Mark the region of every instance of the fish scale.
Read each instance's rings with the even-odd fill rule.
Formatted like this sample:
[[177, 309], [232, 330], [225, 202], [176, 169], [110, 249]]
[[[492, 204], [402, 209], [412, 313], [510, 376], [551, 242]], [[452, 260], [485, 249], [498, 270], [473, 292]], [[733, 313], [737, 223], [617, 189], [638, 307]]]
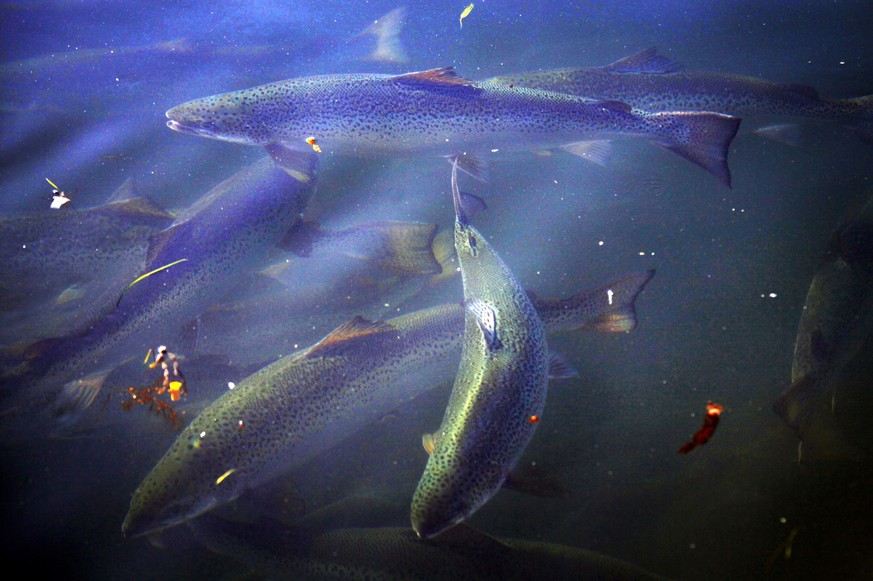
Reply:
[[[460, 366], [441, 425], [434, 435], [435, 445], [413, 497], [411, 516], [413, 528], [420, 537], [432, 537], [470, 516], [498, 491], [534, 433], [537, 424], [530, 419], [541, 414], [545, 404], [548, 381], [548, 351], [544, 326], [527, 294], [502, 260], [478, 231], [468, 224], [459, 203], [455, 164], [451, 178], [456, 211], [455, 244], [462, 276], [466, 303], [464, 339]], [[489, 317], [475, 314], [470, 301], [477, 301], [479, 311], [491, 312]]]

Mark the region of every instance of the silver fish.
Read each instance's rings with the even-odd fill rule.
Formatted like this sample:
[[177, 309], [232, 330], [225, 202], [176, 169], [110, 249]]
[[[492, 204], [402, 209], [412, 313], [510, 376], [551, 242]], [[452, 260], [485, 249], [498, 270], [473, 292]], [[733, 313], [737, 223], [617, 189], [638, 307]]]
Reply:
[[851, 361], [873, 330], [873, 198], [870, 198], [856, 216], [842, 224], [834, 233], [817, 272], [810, 285], [798, 326], [791, 374], [792, 384], [774, 403], [774, 410], [804, 441], [812, 430], [817, 430], [816, 436], [829, 437], [834, 448], [841, 447], [851, 456], [855, 453], [831, 426], [833, 412], [839, 401], [834, 384], [844, 366]]
[[[226, 392], [191, 422], [136, 489], [122, 527], [126, 535], [139, 535], [178, 524], [237, 498], [241, 493], [301, 464], [383, 417], [398, 405], [451, 379], [457, 372], [464, 328], [464, 308], [450, 303], [375, 323], [358, 318], [343, 324], [313, 346], [282, 358], [238, 383], [234, 389]], [[562, 315], [543, 319], [548, 330], [561, 331], [578, 327], [599, 329], [598, 321], [625, 318], [627, 331], [635, 325], [634, 299], [654, 274], [650, 271], [629, 274], [602, 287], [568, 298], [560, 306], [550, 301], [547, 313]]]
[[631, 106], [615, 101], [593, 101], [580, 97], [489, 82], [477, 83], [462, 78], [449, 67], [399, 75], [357, 74], [314, 76], [287, 80], [194, 100], [167, 110], [168, 128], [187, 134], [249, 145], [281, 144], [303, 150], [315, 144], [325, 151], [362, 157], [425, 155], [455, 156], [467, 152], [458, 161], [462, 169], [482, 179], [483, 171], [477, 156], [494, 150], [519, 151], [566, 147], [572, 152], [577, 143], [627, 136], [647, 138], [711, 172], [724, 184], [731, 184], [727, 161], [728, 146], [736, 133], [740, 120], [716, 113], [644, 113], [631, 110]]
[[597, 99], [612, 99], [624, 102], [638, 109], [648, 111], [716, 111], [745, 118], [772, 115], [833, 119], [852, 122], [861, 121], [873, 121], [873, 95], [847, 99], [833, 99], [820, 96], [814, 88], [795, 84], [782, 84], [754, 77], [703, 71], [684, 71], [681, 65], [650, 48], [602, 67], [558, 69], [506, 75], [490, 78], [489, 82], [527, 87], [576, 95]]

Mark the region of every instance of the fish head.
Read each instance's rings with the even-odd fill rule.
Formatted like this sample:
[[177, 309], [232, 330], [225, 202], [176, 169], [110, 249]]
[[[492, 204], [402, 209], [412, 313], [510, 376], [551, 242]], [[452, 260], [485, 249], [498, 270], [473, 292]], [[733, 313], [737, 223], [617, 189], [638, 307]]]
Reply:
[[[198, 433], [191, 434], [187, 428], [164, 456], [146, 477], [133, 494], [128, 512], [122, 524], [122, 531], [126, 536], [135, 537], [178, 525], [238, 498], [247, 487], [247, 471], [242, 468], [236, 469], [225, 464], [221, 454], [208, 450], [208, 437], [200, 438]], [[205, 449], [206, 454], [197, 454]]]
[[249, 145], [265, 145], [273, 141], [271, 129], [265, 121], [268, 117], [263, 110], [264, 103], [246, 95], [246, 91], [240, 91], [211, 96], [186, 102], [170, 109], [166, 112], [168, 128], [184, 134]]

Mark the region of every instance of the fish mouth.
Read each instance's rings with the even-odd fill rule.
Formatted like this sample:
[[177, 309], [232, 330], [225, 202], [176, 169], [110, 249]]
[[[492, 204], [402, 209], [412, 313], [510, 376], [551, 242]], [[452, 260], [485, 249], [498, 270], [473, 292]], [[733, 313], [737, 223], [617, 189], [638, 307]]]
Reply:
[[207, 130], [193, 126], [183, 124], [175, 120], [171, 119], [166, 122], [167, 127], [173, 130], [183, 134], [205, 137], [214, 138], [213, 134]]
[[[217, 133], [214, 129], [181, 122], [171, 118], [166, 123], [167, 127], [174, 131], [184, 134], [216, 140], [247, 145], [253, 145], [251, 141], [245, 138]], [[166, 114], [169, 118], [170, 111]]]
[[123, 522], [121, 528], [123, 535], [127, 538], [138, 538], [150, 534], [160, 532], [166, 529], [175, 527], [203, 513], [198, 513], [195, 515], [187, 515], [175, 518], [157, 522], [153, 521], [147, 521], [135, 515], [128, 513]]

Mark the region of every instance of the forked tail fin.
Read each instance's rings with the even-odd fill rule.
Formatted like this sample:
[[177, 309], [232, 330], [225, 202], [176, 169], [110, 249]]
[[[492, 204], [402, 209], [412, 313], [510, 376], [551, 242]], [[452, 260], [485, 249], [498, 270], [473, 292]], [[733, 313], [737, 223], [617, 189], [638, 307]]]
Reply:
[[703, 168], [714, 176], [726, 186], [731, 187], [731, 177], [727, 161], [729, 147], [738, 130], [741, 120], [736, 117], [711, 112], [665, 112], [647, 115], [648, 119], [656, 123], [662, 136], [655, 140], [658, 144]]

